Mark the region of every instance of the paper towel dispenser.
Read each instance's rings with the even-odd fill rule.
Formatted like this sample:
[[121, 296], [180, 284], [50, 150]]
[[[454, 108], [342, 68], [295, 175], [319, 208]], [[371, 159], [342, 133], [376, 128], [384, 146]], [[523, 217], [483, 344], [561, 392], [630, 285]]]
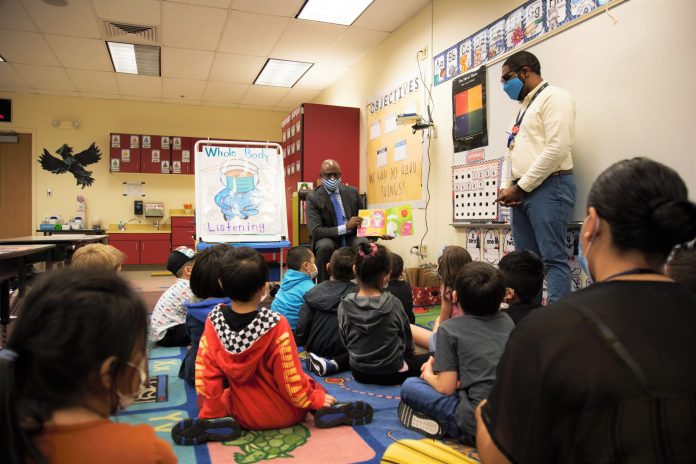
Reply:
[[164, 206], [163, 202], [145, 202], [144, 207], [145, 217], [164, 217]]

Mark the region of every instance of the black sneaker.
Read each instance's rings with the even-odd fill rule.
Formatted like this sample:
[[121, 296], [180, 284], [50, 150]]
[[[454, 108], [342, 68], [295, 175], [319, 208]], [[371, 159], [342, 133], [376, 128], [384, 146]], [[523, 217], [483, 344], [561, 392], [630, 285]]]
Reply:
[[319, 376], [323, 377], [327, 375], [331, 375], [338, 372], [338, 366], [335, 361], [321, 357], [313, 353], [307, 352], [306, 363], [306, 368], [311, 372]]
[[314, 415], [316, 428], [329, 428], [341, 425], [350, 425], [355, 426], [368, 424], [372, 421], [373, 415], [373, 408], [369, 404], [362, 401], [354, 401], [356, 402], [337, 403], [332, 406], [322, 408], [316, 411]]
[[398, 418], [403, 425], [409, 429], [415, 431], [428, 437], [438, 439], [443, 437], [445, 433], [444, 427], [436, 420], [415, 410], [402, 400], [399, 404], [398, 409]]
[[196, 445], [211, 441], [217, 441], [221, 442], [234, 440], [242, 434], [242, 430], [238, 423], [231, 417], [208, 419], [189, 418], [181, 420], [172, 428], [171, 433], [173, 441], [179, 445]]

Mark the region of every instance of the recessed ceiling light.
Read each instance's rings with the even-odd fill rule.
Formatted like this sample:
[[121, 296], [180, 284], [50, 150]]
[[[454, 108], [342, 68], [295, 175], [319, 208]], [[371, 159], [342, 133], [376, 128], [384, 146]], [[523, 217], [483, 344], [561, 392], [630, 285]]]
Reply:
[[267, 60], [262, 70], [254, 82], [255, 85], [260, 85], [284, 87], [293, 87], [298, 80], [313, 66], [313, 63], [302, 62], [281, 60], [271, 58]]
[[299, 19], [310, 20], [345, 25], [351, 25], [374, 0], [307, 0], [297, 17]]
[[116, 72], [134, 74], [154, 76], [160, 76], [160, 48], [156, 46], [114, 42], [107, 42], [107, 44], [114, 69]]

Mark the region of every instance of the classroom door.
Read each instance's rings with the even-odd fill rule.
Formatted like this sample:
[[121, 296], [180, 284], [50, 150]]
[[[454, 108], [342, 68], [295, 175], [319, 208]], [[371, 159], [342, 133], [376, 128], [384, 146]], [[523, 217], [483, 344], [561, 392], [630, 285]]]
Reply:
[[21, 236], [32, 235], [32, 172], [31, 168], [32, 148], [32, 134], [18, 134], [18, 143], [10, 143], [0, 142], [0, 225], [0, 238], [8, 238]]

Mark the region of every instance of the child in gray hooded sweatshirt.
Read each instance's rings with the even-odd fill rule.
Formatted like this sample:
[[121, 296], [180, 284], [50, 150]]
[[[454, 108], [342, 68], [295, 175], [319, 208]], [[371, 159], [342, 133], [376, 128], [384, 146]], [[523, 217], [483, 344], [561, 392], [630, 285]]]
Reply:
[[390, 293], [382, 291], [388, 281], [391, 268], [391, 255], [385, 247], [372, 243], [359, 243], [354, 268], [358, 283], [358, 292], [346, 295], [339, 305], [338, 312], [339, 329], [340, 335], [348, 351], [351, 370], [355, 380], [362, 383], [382, 385], [400, 385], [407, 377], [420, 376], [422, 366], [428, 359], [430, 354], [415, 356], [413, 352], [414, 347], [409, 321], [399, 300]]

